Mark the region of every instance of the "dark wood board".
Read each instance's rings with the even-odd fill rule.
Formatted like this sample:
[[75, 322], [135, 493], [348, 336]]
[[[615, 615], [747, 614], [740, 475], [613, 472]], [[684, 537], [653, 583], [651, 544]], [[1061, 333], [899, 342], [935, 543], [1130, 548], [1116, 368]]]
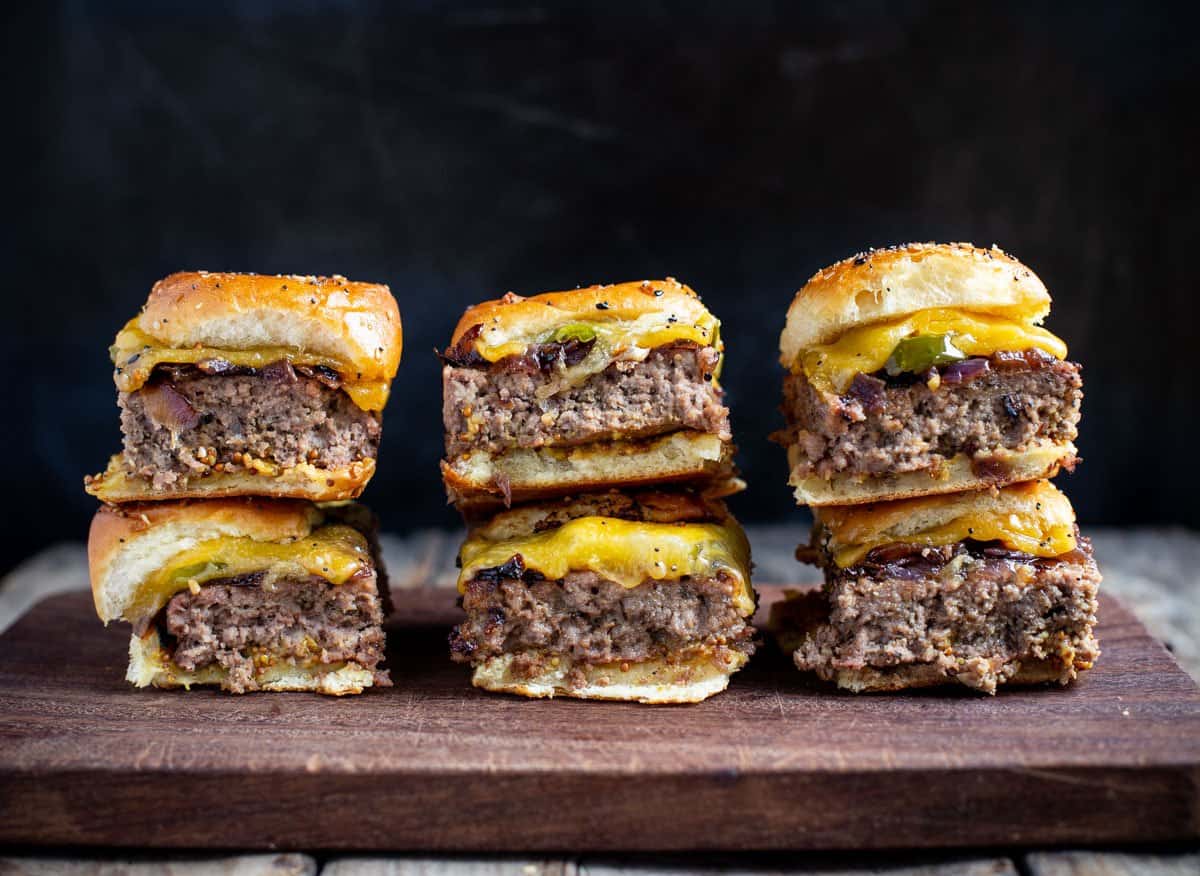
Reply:
[[[339, 700], [304, 694], [225, 695], [215, 691], [135, 691], [123, 682], [129, 628], [99, 626], [86, 593], [53, 597], [39, 604], [0, 638], [0, 843], [142, 847], [576, 851], [715, 849], [818, 849], [1083, 844], [1193, 840], [1200, 836], [1200, 690], [1121, 604], [1103, 599], [1100, 664], [1073, 687], [1004, 691], [992, 699], [961, 690], [854, 697], [805, 679], [768, 646], [724, 693], [700, 705], [660, 707], [561, 700], [531, 701], [471, 689], [466, 668], [449, 663], [444, 635], [456, 616], [452, 592], [430, 589], [400, 592], [390, 632], [390, 662], [397, 687]], [[778, 596], [778, 588], [764, 588], [764, 605]]]

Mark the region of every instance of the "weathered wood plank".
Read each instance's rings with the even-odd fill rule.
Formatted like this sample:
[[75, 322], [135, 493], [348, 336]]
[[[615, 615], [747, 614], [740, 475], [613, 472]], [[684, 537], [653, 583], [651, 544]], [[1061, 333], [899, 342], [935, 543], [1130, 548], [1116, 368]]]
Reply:
[[216, 858], [176, 858], [155, 860], [18, 857], [0, 858], [0, 876], [315, 876], [318, 868], [315, 858], [300, 854], [266, 854]]
[[1085, 851], [1038, 852], [1025, 857], [1025, 862], [1030, 876], [1194, 876], [1200, 872], [1200, 853], [1156, 854], [1141, 854]]
[[709, 873], [724, 876], [788, 876], [793, 873], [808, 876], [1016, 876], [1019, 872], [1011, 859], [1000, 857], [979, 859], [948, 857], [942, 860], [909, 861], [903, 856], [893, 856], [885, 862], [876, 856], [856, 856], [814, 861], [808, 855], [781, 862], [778, 856], [772, 856], [769, 862], [756, 859], [750, 864], [733, 859], [704, 860], [638, 859], [626, 861], [580, 861], [579, 876], [691, 876], [698, 873]]
[[331, 860], [322, 869], [321, 876], [575, 876], [577, 870], [574, 860], [537, 860], [514, 858], [406, 858], [346, 858]]

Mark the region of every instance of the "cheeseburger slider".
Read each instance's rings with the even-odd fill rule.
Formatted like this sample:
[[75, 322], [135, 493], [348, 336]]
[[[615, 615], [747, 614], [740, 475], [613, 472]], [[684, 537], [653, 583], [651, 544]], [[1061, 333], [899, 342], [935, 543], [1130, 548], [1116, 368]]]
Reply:
[[783, 410], [788, 424], [775, 438], [786, 447], [797, 501], [814, 506], [851, 504], [987, 487], [1052, 476], [1076, 461], [1075, 437], [1083, 391], [1079, 366], [1066, 360], [1066, 344], [1038, 325], [1050, 310], [1050, 298], [1041, 281], [1020, 262], [996, 248], [982, 249], [966, 244], [911, 244], [863, 253], [817, 273], [794, 297], [781, 338], [781, 361], [788, 370]]
[[469, 308], [460, 321], [443, 356], [445, 459], [442, 468], [450, 498], [461, 510], [611, 486], [683, 481], [709, 483], [713, 495], [733, 490], [729, 419], [718, 381], [723, 351], [718, 322], [691, 289], [669, 278], [521, 297], [513, 294]]
[[304, 501], [245, 498], [103, 506], [93, 519], [87, 551], [96, 610], [104, 622], [121, 619], [133, 625], [127, 680], [139, 687], [189, 687], [194, 684], [218, 684], [229, 692], [310, 690], [333, 695], [359, 693], [366, 687], [391, 685], [383, 668], [386, 584], [374, 555], [374, 521], [362, 506], [350, 504], [322, 509]]
[[357, 497], [373, 475], [380, 436], [380, 419], [401, 354], [401, 324], [396, 304], [386, 286], [351, 282], [342, 277], [271, 276], [201, 272], [174, 274], [156, 283], [139, 315], [124, 326], [111, 349], [124, 441], [123, 453], [111, 458], [107, 471], [86, 481], [87, 492], [107, 502], [253, 494], [327, 501]]
[[749, 621], [757, 602], [750, 583], [749, 547], [743, 532], [721, 502], [686, 493], [647, 492], [630, 494], [614, 492], [558, 500], [503, 512], [471, 531], [460, 552], [459, 589], [467, 618], [450, 633], [452, 659], [474, 666], [473, 685], [489, 690], [539, 697], [565, 696], [658, 703], [697, 702], [726, 688], [730, 674], [743, 666], [754, 649]]
[[1000, 683], [1070, 682], [1100, 654], [1093, 634], [1100, 578], [1088, 540], [1078, 535], [1073, 511], [1066, 497], [1046, 480], [994, 489], [860, 506], [816, 509], [811, 547], [800, 554], [824, 568], [824, 592], [799, 595], [774, 607], [771, 625], [798, 667], [853, 691], [894, 690], [956, 682], [992, 694]]

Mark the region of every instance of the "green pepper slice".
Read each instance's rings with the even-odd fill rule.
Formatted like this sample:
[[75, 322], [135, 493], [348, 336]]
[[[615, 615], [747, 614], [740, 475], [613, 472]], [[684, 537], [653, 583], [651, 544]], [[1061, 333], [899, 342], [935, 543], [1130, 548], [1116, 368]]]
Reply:
[[570, 323], [562, 326], [555, 331], [552, 336], [554, 342], [563, 343], [574, 341], [585, 343], [595, 340], [596, 333], [593, 327], [585, 323]]
[[889, 376], [896, 376], [902, 373], [921, 373], [934, 366], [946, 365], [968, 358], [966, 354], [954, 346], [950, 334], [919, 334], [899, 341], [884, 366]]

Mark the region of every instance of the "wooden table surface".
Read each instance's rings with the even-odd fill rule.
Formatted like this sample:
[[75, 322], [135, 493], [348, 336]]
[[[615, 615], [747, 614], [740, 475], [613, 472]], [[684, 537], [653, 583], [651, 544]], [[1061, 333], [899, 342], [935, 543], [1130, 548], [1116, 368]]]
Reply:
[[[825, 872], [920, 874], [1114, 874], [1137, 873], [1166, 874], [1200, 873], [1200, 853], [1195, 849], [1138, 849], [1116, 850], [1035, 850], [1011, 852], [828, 855], [650, 856], [628, 857], [612, 860], [567, 857], [552, 859], [429, 857], [321, 858], [300, 854], [223, 857], [160, 854], [136, 859], [100, 854], [61, 857], [27, 854], [0, 858], [0, 875], [57, 873], [204, 876], [223, 874], [246, 876], [324, 873], [328, 876], [488, 873], [497, 874], [658, 874], [696, 872], [744, 873]], [[1200, 534], [1174, 529], [1090, 530], [1108, 591], [1120, 596], [1156, 636], [1160, 637], [1195, 679], [1200, 676]], [[87, 588], [83, 545], [63, 543], [27, 560], [0, 582], [0, 631], [47, 594]], [[384, 549], [394, 588], [453, 584], [458, 533], [430, 531], [404, 537], [384, 536]], [[799, 536], [794, 527], [750, 527], [758, 579], [772, 582], [813, 581], [812, 571], [790, 558]]]

